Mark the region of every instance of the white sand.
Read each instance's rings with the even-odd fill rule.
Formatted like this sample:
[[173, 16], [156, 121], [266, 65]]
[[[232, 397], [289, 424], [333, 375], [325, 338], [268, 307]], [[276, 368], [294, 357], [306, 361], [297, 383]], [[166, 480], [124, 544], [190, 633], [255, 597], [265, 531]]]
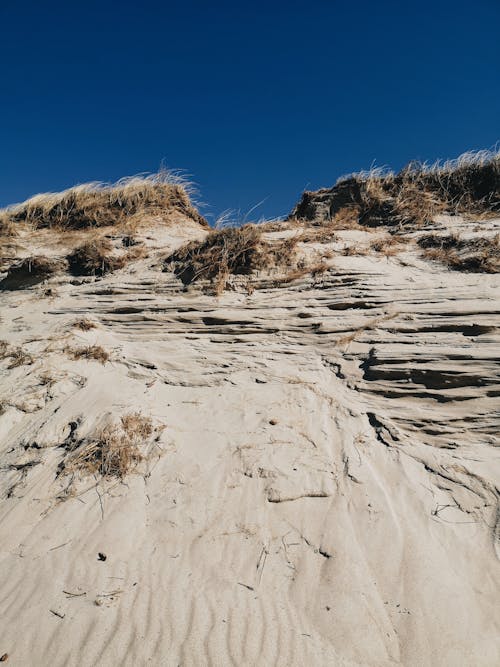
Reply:
[[[47, 285], [0, 294], [0, 337], [34, 355], [34, 364], [8, 369], [9, 360], [0, 361], [0, 654], [9, 653], [9, 665], [91, 666], [96, 665], [240, 665], [492, 666], [500, 664], [500, 638], [498, 538], [500, 304], [500, 276], [456, 273], [424, 261], [411, 251], [395, 257], [335, 255], [329, 262], [334, 269], [314, 280], [306, 277], [285, 287], [208, 296], [193, 288], [183, 293], [179, 280], [155, 267], [154, 255], [100, 280], [74, 286], [67, 277], [50, 281], [57, 296], [40, 297]], [[69, 478], [55, 475], [74, 421], [82, 438], [105, 420], [136, 410], [165, 426], [144, 467], [121, 482], [91, 477], [77, 482], [77, 492], [62, 500]], [[62, 348], [99, 344], [112, 354], [109, 363], [71, 360]], [[160, 255], [197, 232], [187, 225], [152, 237]], [[94, 320], [98, 327], [82, 333], [71, 326], [82, 315]], [[332, 249], [360, 240], [359, 234], [345, 231]], [[55, 381], [42, 385], [40, 375], [48, 371]], [[39, 249], [50, 241], [37, 236]]]

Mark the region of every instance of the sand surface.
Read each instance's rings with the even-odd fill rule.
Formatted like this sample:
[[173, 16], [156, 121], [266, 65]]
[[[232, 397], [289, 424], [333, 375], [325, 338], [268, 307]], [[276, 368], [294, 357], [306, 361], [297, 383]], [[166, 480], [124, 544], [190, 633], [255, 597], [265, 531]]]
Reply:
[[[159, 271], [158, 257], [201, 232], [179, 222], [178, 228], [149, 233], [152, 255], [101, 279], [51, 279], [52, 294], [46, 295], [47, 284], [20, 291], [0, 292], [0, 338], [32, 355], [32, 363], [9, 368], [9, 358], [0, 362], [0, 649], [14, 666], [174, 665], [383, 666], [492, 666], [500, 664], [499, 494], [500, 358], [500, 276], [454, 272], [423, 259], [411, 248], [391, 258], [373, 254], [344, 256], [342, 247], [366, 243], [367, 232], [343, 231], [330, 245], [329, 272], [278, 287], [257, 274], [253, 294], [237, 289], [214, 298], [195, 287], [185, 290], [173, 274]], [[156, 438], [147, 444], [148, 459], [123, 481], [95, 476], [74, 480], [57, 473], [69, 438], [91, 433], [105, 422], [136, 411], [153, 419]], [[110, 353], [110, 361], [73, 360], [64, 349], [98, 344]], [[72, 325], [82, 316], [93, 320], [97, 327], [83, 332]], [[325, 246], [308, 244], [303, 253], [323, 252]], [[41, 236], [29, 241], [45, 249], [50, 240]]]

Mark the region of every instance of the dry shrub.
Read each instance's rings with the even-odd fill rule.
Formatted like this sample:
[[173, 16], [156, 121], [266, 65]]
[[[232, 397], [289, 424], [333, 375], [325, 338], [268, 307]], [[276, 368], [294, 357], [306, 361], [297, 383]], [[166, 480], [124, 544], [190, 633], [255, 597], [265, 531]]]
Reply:
[[115, 184], [88, 183], [74, 187], [59, 193], [49, 193], [37, 195], [23, 203], [8, 208], [0, 213], [4, 224], [24, 222], [37, 228], [55, 227], [63, 229], [78, 229], [120, 224], [133, 217], [149, 215], [161, 216], [167, 222], [180, 213], [207, 228], [207, 223], [191, 204], [189, 193], [191, 188], [190, 184], [175, 173], [164, 170], [156, 174], [122, 179]]
[[145, 258], [148, 256], [148, 252], [147, 248], [143, 245], [135, 245], [134, 247], [130, 248], [127, 252], [125, 256], [125, 262], [127, 263], [136, 260]]
[[97, 239], [83, 244], [75, 249], [72, 253], [67, 256], [70, 272], [76, 276], [85, 276], [96, 275], [101, 276], [109, 272], [122, 268], [126, 263], [126, 256], [124, 255], [117, 257], [112, 255], [112, 243], [107, 239]]
[[248, 224], [238, 228], [228, 228], [211, 232], [204, 240], [191, 242], [177, 250], [165, 260], [164, 270], [172, 270], [187, 285], [202, 279], [210, 280], [215, 287], [215, 291], [218, 295], [225, 289], [230, 275], [248, 275], [256, 270], [270, 269], [284, 265], [290, 265], [294, 260], [297, 237], [277, 242], [266, 242], [262, 237], [262, 232], [258, 226]]
[[401, 225], [412, 225], [421, 226], [433, 220], [435, 216], [446, 211], [447, 205], [445, 201], [439, 198], [438, 194], [425, 188], [425, 182], [420, 184], [409, 181], [400, 190], [396, 192], [393, 203], [393, 213], [394, 221]]
[[360, 207], [355, 205], [351, 205], [349, 206], [344, 206], [337, 210], [332, 219], [336, 229], [359, 229]]
[[404, 244], [402, 244], [400, 239], [391, 235], [387, 235], [382, 238], [377, 239], [370, 244], [370, 248], [374, 251], [382, 254], [387, 257], [396, 255], [399, 252], [404, 248]]
[[79, 329], [83, 331], [87, 331], [97, 327], [97, 325], [91, 320], [87, 318], [83, 318], [74, 322], [73, 325], [74, 327]]
[[10, 369], [24, 365], [30, 365], [34, 363], [33, 357], [31, 355], [20, 348], [16, 348], [10, 352], [11, 361], [8, 367]]
[[57, 383], [57, 378], [53, 375], [51, 371], [47, 370], [40, 373], [39, 377], [39, 381], [40, 385], [45, 386], [49, 389], [55, 384]]
[[2, 241], [2, 243], [10, 237], [15, 236], [17, 231], [16, 225], [10, 220], [9, 215], [4, 211], [0, 211], [0, 238]]
[[119, 424], [109, 424], [98, 431], [95, 435], [80, 441], [70, 441], [67, 447], [69, 453], [60, 466], [60, 472], [68, 474], [74, 473], [87, 474], [98, 474], [106, 478], [123, 478], [137, 467], [138, 463], [145, 458], [141, 450], [153, 433], [153, 424], [151, 419], [137, 412], [128, 414], [122, 417]]
[[313, 221], [320, 224], [333, 220], [339, 211], [346, 207], [357, 207], [359, 211], [359, 221], [362, 225], [375, 226], [383, 224], [405, 226], [419, 226], [431, 221], [438, 213], [447, 212], [459, 214], [483, 215], [487, 212], [500, 211], [500, 153], [482, 151], [475, 153], [466, 153], [455, 160], [430, 166], [416, 162], [411, 163], [397, 174], [378, 169], [351, 175], [339, 180], [333, 188], [304, 193], [301, 199], [289, 217]]
[[475, 273], [500, 273], [500, 234], [493, 237], [478, 237], [463, 239], [457, 234], [443, 235], [431, 234], [420, 237], [418, 244], [423, 250], [423, 256], [428, 259], [446, 264], [450, 268], [454, 270]]
[[22, 365], [30, 365], [34, 363], [33, 357], [28, 353], [24, 351], [21, 347], [12, 347], [5, 340], [0, 340], [0, 360], [7, 359], [11, 359], [8, 366], [9, 370]]
[[27, 288], [40, 283], [66, 268], [66, 263], [64, 260], [49, 258], [42, 256], [32, 256], [12, 265], [9, 269], [6, 276], [0, 283], [0, 288], [7, 290], [15, 290]]
[[119, 255], [114, 254], [114, 250], [112, 244], [109, 239], [103, 238], [96, 238], [74, 249], [67, 257], [70, 272], [76, 276], [101, 276], [124, 267], [130, 262], [147, 256], [147, 249], [142, 245], [138, 244], [131, 248], [126, 252]]
[[65, 352], [74, 360], [86, 359], [98, 361], [104, 365], [110, 359], [110, 354], [103, 347], [95, 345], [78, 348], [66, 348]]

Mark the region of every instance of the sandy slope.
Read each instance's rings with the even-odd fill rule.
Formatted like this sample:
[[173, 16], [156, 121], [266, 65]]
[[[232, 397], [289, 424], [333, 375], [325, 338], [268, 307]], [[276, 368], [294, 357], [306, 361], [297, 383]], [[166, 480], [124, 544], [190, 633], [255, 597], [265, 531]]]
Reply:
[[[258, 275], [254, 293], [228, 292], [218, 299], [193, 288], [186, 291], [150, 257], [100, 280], [52, 280], [55, 295], [41, 297], [46, 286], [1, 294], [1, 338], [33, 355], [34, 364], [8, 369], [8, 360], [0, 361], [0, 490], [0, 649], [13, 665], [331, 665], [492, 666], [500, 663], [500, 637], [498, 544], [500, 303], [498, 275], [456, 274], [421, 259], [411, 250], [394, 257], [333, 255], [330, 272], [277, 288]], [[106, 420], [137, 410], [165, 427], [151, 447], [147, 464], [123, 482], [84, 478], [66, 494], [69, 478], [55, 475], [72, 432], [85, 436]], [[64, 347], [99, 344], [112, 353], [109, 363], [69, 359]], [[156, 238], [157, 245], [171, 248], [196, 232], [181, 227]], [[362, 233], [344, 232], [328, 247], [335, 252], [350, 243], [363, 243]], [[98, 327], [82, 333], [71, 325], [84, 314]]]

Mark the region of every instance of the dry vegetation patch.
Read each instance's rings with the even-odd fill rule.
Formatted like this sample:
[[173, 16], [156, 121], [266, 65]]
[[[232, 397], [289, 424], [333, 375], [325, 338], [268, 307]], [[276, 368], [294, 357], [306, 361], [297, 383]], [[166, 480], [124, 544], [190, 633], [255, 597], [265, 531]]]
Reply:
[[90, 183], [80, 185], [59, 193], [49, 193], [37, 195], [23, 203], [8, 208], [0, 212], [0, 224], [4, 227], [18, 223], [27, 223], [36, 228], [78, 229], [121, 224], [133, 218], [148, 216], [159, 216], [167, 222], [180, 213], [205, 227], [207, 223], [192, 205], [189, 196], [190, 184], [175, 173], [164, 170], [156, 174], [123, 179], [114, 184]]
[[482, 237], [462, 238], [456, 234], [443, 235], [435, 234], [430, 234], [418, 238], [418, 244], [423, 250], [423, 256], [428, 259], [443, 263], [453, 270], [475, 273], [500, 273], [500, 235], [498, 234], [493, 237]]
[[404, 250], [405, 244], [401, 242], [401, 238], [389, 234], [381, 238], [376, 239], [370, 244], [370, 248], [374, 251], [382, 254], [387, 257], [393, 256]]
[[7, 367], [9, 370], [24, 365], [30, 365], [34, 363], [34, 360], [32, 356], [20, 347], [16, 347], [9, 345], [5, 340], [0, 340], [0, 360], [11, 359]]
[[326, 264], [322, 262], [313, 262], [315, 263], [299, 265], [295, 268], [288, 271], [283, 277], [276, 280], [275, 283], [278, 286], [284, 284], [288, 284], [307, 276], [311, 276], [312, 278], [316, 278], [322, 275], [328, 271], [330, 267]]
[[148, 253], [146, 247], [142, 244], [136, 243], [125, 252], [117, 254], [110, 240], [106, 238], [94, 238], [75, 248], [67, 257], [70, 272], [76, 276], [101, 276], [122, 268], [132, 261], [146, 257]]
[[66, 268], [67, 264], [64, 260], [45, 257], [46, 256], [32, 256], [24, 259], [10, 266], [8, 270], [7, 275], [0, 283], [0, 288], [7, 290], [12, 290], [23, 289], [38, 284], [62, 271]]
[[113, 247], [111, 243], [108, 239], [96, 239], [85, 243], [74, 250], [67, 257], [70, 272], [76, 276], [89, 276], [94, 275], [101, 276], [107, 273], [124, 267], [127, 261], [126, 255], [118, 256], [113, 255]]
[[79, 348], [66, 348], [65, 351], [73, 360], [78, 360], [85, 359], [98, 361], [104, 365], [109, 360], [110, 356], [109, 352], [102, 347], [97, 345], [92, 345]]
[[106, 478], [123, 478], [136, 469], [138, 465], [145, 457], [144, 448], [155, 432], [151, 418], [146, 417], [137, 412], [124, 415], [119, 423], [109, 424], [98, 430], [95, 434], [83, 439], [76, 439], [70, 438], [63, 446], [67, 453], [59, 467], [59, 474], [79, 474], [83, 475], [98, 474]]
[[91, 320], [87, 318], [81, 318], [73, 323], [73, 326], [83, 331], [87, 331], [97, 327], [96, 323]]
[[378, 169], [362, 172], [340, 179], [333, 188], [304, 193], [301, 200], [290, 215], [290, 219], [299, 219], [313, 221], [320, 224], [335, 220], [340, 211], [347, 209], [357, 210], [359, 224], [369, 226], [386, 225], [409, 226], [420, 226], [431, 221], [438, 213], [465, 214], [475, 216], [500, 211], [500, 153], [482, 151], [475, 153], [467, 153], [454, 160], [432, 165], [416, 162], [411, 163], [397, 174]]
[[165, 260], [164, 270], [173, 270], [186, 286], [199, 280], [209, 280], [215, 288], [215, 292], [219, 294], [227, 287], [229, 275], [248, 275], [257, 270], [267, 270], [284, 266], [292, 266], [295, 260], [298, 237], [272, 242], [264, 240], [262, 231], [258, 226], [249, 224], [238, 228], [227, 228], [217, 231], [212, 231], [204, 240], [191, 242], [177, 250]]

